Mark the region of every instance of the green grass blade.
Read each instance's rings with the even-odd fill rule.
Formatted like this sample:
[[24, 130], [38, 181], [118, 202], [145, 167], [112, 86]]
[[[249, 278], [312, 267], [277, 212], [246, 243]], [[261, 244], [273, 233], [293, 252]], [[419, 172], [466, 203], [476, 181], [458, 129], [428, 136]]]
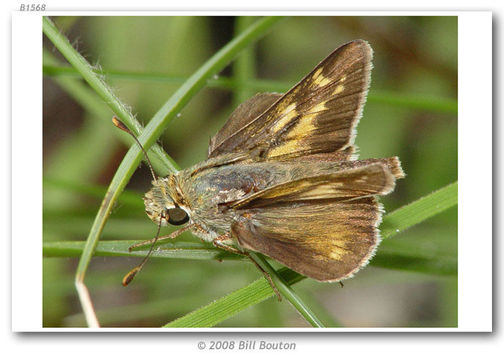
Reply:
[[[404, 254], [383, 243], [378, 253], [372, 260], [371, 266], [381, 267], [396, 270], [407, 270], [427, 274], [453, 276], [457, 274], [457, 256], [442, 256], [436, 253], [432, 256]], [[198, 260], [245, 260], [247, 259], [212, 247], [201, 246], [196, 243], [180, 241], [171, 244], [160, 245], [160, 250], [152, 253], [151, 258]], [[109, 240], [98, 243], [93, 256], [107, 256], [142, 257], [146, 255], [149, 250], [128, 251], [128, 247], [141, 240]], [[43, 257], [77, 257], [81, 255], [85, 245], [85, 241], [46, 241], [43, 245]]]
[[[230, 294], [169, 323], [165, 327], [177, 328], [196, 327], [212, 327], [229, 318], [235, 315], [244, 309], [261, 302], [273, 296], [274, 292], [266, 279], [263, 277], [242, 288], [235, 291]], [[279, 271], [280, 275], [287, 284], [291, 285], [296, 283], [305, 278], [289, 269], [285, 268]]]
[[439, 98], [440, 97], [414, 95], [416, 96], [400, 94], [388, 91], [373, 91], [368, 94], [368, 101], [372, 102], [398, 106], [406, 108], [426, 110], [428, 111], [454, 114], [458, 114], [458, 104], [456, 100]]
[[[456, 257], [446, 257], [439, 259], [439, 255], [433, 258], [422, 255], [413, 256], [404, 254], [382, 244], [378, 253], [373, 259], [371, 265], [397, 270], [407, 270], [421, 273], [437, 275], [457, 275], [457, 262]], [[174, 243], [160, 246], [160, 250], [152, 253], [150, 257], [155, 258], [197, 260], [246, 260], [246, 259], [212, 247], [206, 247], [196, 243], [179, 241]], [[140, 239], [136, 240], [110, 240], [99, 242], [94, 252], [94, 256], [107, 256], [142, 257], [146, 255], [149, 250], [145, 249], [132, 252], [127, 251], [130, 246], [140, 241]], [[85, 241], [48, 241], [43, 244], [43, 255], [46, 257], [77, 257], [81, 255], [85, 245]]]
[[[198, 260], [240, 260], [247, 261], [244, 257], [220, 250], [214, 247], [210, 244], [206, 244], [195, 242], [182, 241], [172, 241], [166, 244], [158, 251], [153, 252], [150, 257], [155, 258], [179, 259]], [[110, 256], [145, 257], [148, 252], [148, 246], [144, 249], [130, 252], [128, 248], [132, 245], [139, 242], [140, 240], [109, 240], [99, 242], [94, 253], [95, 256]], [[69, 257], [81, 255], [85, 245], [85, 241], [50, 241], [43, 244], [43, 255], [46, 257]]]
[[[233, 70], [234, 80], [238, 83], [246, 83], [249, 79], [253, 79], [256, 77], [255, 68], [256, 68], [254, 47], [251, 46], [244, 51], [243, 51], [233, 64]], [[237, 108], [241, 104], [254, 95], [254, 90], [246, 87], [237, 87], [233, 92], [233, 108]], [[237, 35], [246, 30], [254, 21], [254, 17], [246, 17], [237, 17], [235, 23], [235, 31]]]
[[325, 327], [321, 321], [317, 317], [313, 312], [304, 302], [293, 290], [289, 285], [271, 266], [266, 260], [262, 254], [256, 253], [251, 253], [251, 255], [258, 264], [269, 274], [275, 285], [280, 294], [288, 300], [294, 307], [305, 319], [309, 323], [314, 327], [322, 328]]
[[[66, 72], [78, 75], [77, 77], [57, 76], [53, 76], [52, 79], [69, 95], [82, 107], [89, 113], [98, 118], [104, 117], [111, 118], [114, 112], [98, 97], [96, 92], [84, 85], [83, 81], [78, 81], [83, 78], [75, 68], [67, 66], [62, 66], [60, 61], [48, 49], [43, 49], [43, 53], [44, 69], [48, 67], [53, 67], [59, 69], [65, 73]], [[44, 70], [44, 76], [50, 76], [50, 72], [49, 74]], [[99, 76], [104, 76], [100, 72]]]
[[454, 182], [424, 197], [423, 197], [408, 205], [396, 210], [384, 217], [381, 229], [382, 238], [389, 238], [437, 214], [442, 212], [451, 207], [456, 205], [458, 201], [458, 182]]

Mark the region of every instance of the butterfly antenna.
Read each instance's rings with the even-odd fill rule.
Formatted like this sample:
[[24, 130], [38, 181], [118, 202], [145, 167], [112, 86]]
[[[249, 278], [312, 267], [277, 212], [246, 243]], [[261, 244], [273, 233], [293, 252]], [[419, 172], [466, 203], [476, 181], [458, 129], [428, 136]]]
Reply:
[[139, 265], [134, 268], [123, 277], [122, 284], [123, 286], [127, 286], [134, 278], [143, 267], [147, 261], [154, 248], [154, 246], [156, 243], [159, 237], [161, 226], [162, 221], [162, 217], [160, 217], [160, 219], [156, 235], [147, 254], [144, 258]]
[[113, 124], [120, 129], [131, 135], [142, 151], [148, 163], [149, 168], [151, 172], [152, 176], [155, 181], [157, 181], [157, 177], [153, 169], [153, 167], [147, 154], [146, 150], [145, 150], [136, 136], [124, 123], [115, 116], [112, 119]]
[[[160, 221], [158, 227], [156, 235], [147, 254], [138, 266], [137, 266], [125, 275], [122, 281], [123, 286], [127, 286], [134, 278], [143, 267], [147, 261], [150, 256], [159, 237], [161, 227], [162, 223], [162, 217], [160, 217]], [[115, 116], [112, 119], [113, 124], [120, 129], [131, 135], [142, 151], [146, 159], [154, 181], [158, 179], [155, 173], [151, 162], [146, 151], [139, 141], [137, 137], [125, 124]]]

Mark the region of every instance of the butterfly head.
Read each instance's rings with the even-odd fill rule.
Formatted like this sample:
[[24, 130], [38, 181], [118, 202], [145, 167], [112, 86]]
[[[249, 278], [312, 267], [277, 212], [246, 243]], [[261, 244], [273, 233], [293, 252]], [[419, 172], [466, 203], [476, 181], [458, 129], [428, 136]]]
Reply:
[[174, 225], [181, 225], [187, 223], [189, 219], [188, 211], [179, 199], [177, 195], [176, 187], [173, 176], [168, 176], [170, 177], [154, 180], [153, 182], [153, 186], [151, 190], [145, 194], [144, 201], [147, 215], [155, 223], [164, 226], [169, 224]]

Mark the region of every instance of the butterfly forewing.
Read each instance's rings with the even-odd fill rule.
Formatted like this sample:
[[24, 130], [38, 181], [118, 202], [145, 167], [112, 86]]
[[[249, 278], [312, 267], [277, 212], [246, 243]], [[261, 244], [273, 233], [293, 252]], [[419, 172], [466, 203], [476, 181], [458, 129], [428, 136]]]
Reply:
[[227, 152], [232, 152], [233, 149], [228, 149], [226, 150], [222, 144], [226, 139], [247, 125], [256, 118], [263, 113], [275, 102], [282, 96], [282, 94], [276, 93], [259, 93], [238, 106], [233, 112], [225, 124], [214, 137], [211, 138], [208, 150], [208, 157], [210, 158], [214, 154], [217, 147], [220, 147], [220, 153]]
[[370, 81], [372, 51], [368, 43], [362, 40], [356, 40], [342, 46], [332, 53], [301, 81], [260, 115], [225, 138], [217, 135], [221, 140], [220, 144], [215, 144], [209, 152], [209, 158], [229, 152], [249, 152], [259, 161], [273, 159], [283, 160], [313, 154], [343, 151], [342, 159], [349, 159], [353, 151], [344, 151], [353, 145], [356, 124], [360, 118]]
[[[258, 207], [288, 202], [293, 203], [314, 200], [325, 200], [340, 201], [353, 198], [387, 194], [393, 190], [396, 178], [393, 172], [394, 167], [389, 168], [387, 164], [377, 159], [373, 162], [337, 171], [329, 169], [324, 172], [312, 176], [300, 174], [293, 165], [291, 180], [286, 182], [275, 185], [228, 205], [234, 209]], [[342, 166], [339, 164], [335, 164], [334, 168]]]

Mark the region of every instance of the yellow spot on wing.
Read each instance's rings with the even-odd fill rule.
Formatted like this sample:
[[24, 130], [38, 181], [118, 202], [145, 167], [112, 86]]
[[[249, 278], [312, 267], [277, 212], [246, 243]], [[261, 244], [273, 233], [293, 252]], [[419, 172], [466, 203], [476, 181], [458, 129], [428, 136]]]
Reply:
[[282, 112], [280, 116], [282, 116], [277, 122], [273, 128], [273, 132], [277, 132], [284, 128], [292, 119], [298, 115], [296, 111], [294, 110], [296, 106], [296, 104], [294, 103], [290, 105], [283, 111]]
[[304, 137], [311, 133], [312, 131], [316, 129], [316, 127], [314, 124], [314, 119], [316, 118], [316, 114], [312, 114], [310, 115], [306, 115], [301, 117], [296, 125], [288, 134], [288, 139], [296, 139]]
[[345, 88], [343, 85], [338, 85], [332, 94], [332, 95], [336, 95], [342, 92]]
[[294, 103], [296, 102], [292, 103], [283, 110], [280, 115], [283, 116], [281, 115], [286, 115], [292, 111], [296, 108], [296, 103]]
[[273, 132], [277, 133], [278, 132], [284, 128], [289, 122], [297, 116], [297, 112], [296, 111], [292, 111], [286, 115], [278, 120], [278, 121], [273, 128]]
[[330, 182], [332, 183], [318, 185], [307, 191], [303, 192], [301, 197], [304, 199], [326, 199], [332, 197], [339, 196], [343, 196], [347, 193], [344, 189], [344, 184], [341, 182]]
[[322, 87], [326, 85], [331, 82], [331, 79], [323, 76], [324, 75], [319, 75], [315, 80], [314, 78], [314, 83], [320, 87]]
[[[288, 133], [285, 142], [279, 146], [272, 149], [269, 153], [269, 157], [281, 156], [294, 153], [305, 150], [305, 146], [302, 145], [300, 140], [306, 137], [316, 129], [315, 120], [319, 113], [327, 109], [326, 104], [326, 100], [316, 105], [310, 109], [310, 113], [300, 117], [297, 121], [297, 123]], [[283, 128], [295, 117], [299, 115], [296, 111], [293, 110], [296, 104], [292, 104], [281, 113], [283, 114], [287, 113], [284, 117], [280, 119], [274, 127], [272, 131], [277, 132]]]
[[323, 70], [324, 69], [320, 68], [313, 74], [312, 78], [314, 81], [319, 77]]
[[331, 78], [325, 77], [323, 74], [322, 76], [323, 68], [321, 67], [313, 74], [311, 79], [312, 79], [314, 85], [316, 85], [319, 87], [325, 86], [326, 85], [332, 81]]
[[327, 253], [326, 248], [322, 248], [321, 251], [325, 255], [315, 255], [314, 258], [318, 260], [325, 260], [329, 259], [342, 261], [345, 256], [349, 251], [342, 248], [340, 248], [334, 249]]
[[300, 141], [293, 140], [289, 140], [291, 141], [288, 141], [282, 145], [274, 148], [269, 152], [268, 157], [275, 157], [295, 153], [300, 151], [305, 150], [305, 146], [304, 146], [298, 142]]
[[326, 101], [321, 102], [310, 109], [310, 113], [305, 115], [301, 117], [297, 120], [298, 122], [296, 126], [288, 133], [288, 139], [294, 139], [304, 137], [311, 133], [312, 131], [316, 129], [314, 122], [319, 112], [329, 109], [326, 106]]
[[338, 260], [342, 260], [345, 255], [347, 252], [347, 251], [342, 249], [338, 249], [330, 252], [329, 256], [331, 259]]
[[327, 101], [324, 101], [311, 108], [310, 111], [311, 113], [315, 113], [323, 111], [328, 109], [327, 108], [326, 105], [325, 105]]
[[[302, 144], [300, 140], [304, 138], [316, 129], [314, 122], [315, 117], [316, 119], [316, 114], [312, 114], [310, 115], [306, 115], [300, 118], [294, 128], [288, 132], [287, 139], [284, 143], [279, 146], [272, 149], [269, 153], [269, 157], [273, 157], [291, 154], [294, 153], [305, 150], [307, 145]], [[285, 121], [282, 119], [282, 123]]]

